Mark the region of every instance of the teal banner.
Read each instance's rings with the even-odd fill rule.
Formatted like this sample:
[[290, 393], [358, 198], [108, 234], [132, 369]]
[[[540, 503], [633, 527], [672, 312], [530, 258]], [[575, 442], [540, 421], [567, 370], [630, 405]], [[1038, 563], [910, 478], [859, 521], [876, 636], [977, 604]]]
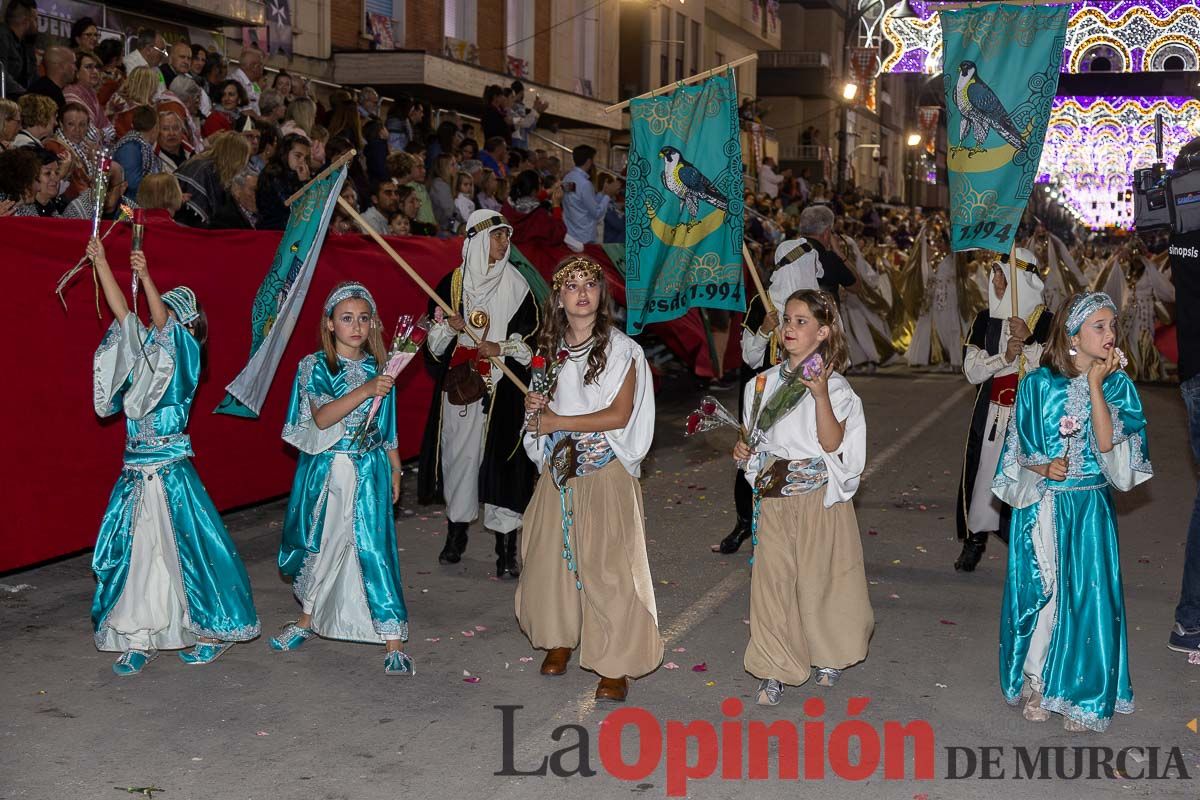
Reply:
[[940, 12], [943, 42], [952, 250], [984, 249], [1009, 254], [1036, 176], [1052, 104], [1057, 88], [1070, 6], [989, 6]]
[[736, 85], [731, 72], [694, 86], [679, 86], [667, 95], [630, 101], [632, 145], [627, 169], [625, 269], [628, 313], [626, 326], [629, 334], [637, 334], [649, 323], [674, 319], [697, 307], [744, 311], [742, 251], [743, 231], [743, 182]]
[[248, 364], [227, 388], [227, 394], [214, 413], [257, 418], [304, 302], [334, 208], [346, 175], [346, 167], [341, 167], [328, 176], [312, 183], [292, 206], [288, 223], [273, 261], [256, 294], [251, 311], [252, 342]]

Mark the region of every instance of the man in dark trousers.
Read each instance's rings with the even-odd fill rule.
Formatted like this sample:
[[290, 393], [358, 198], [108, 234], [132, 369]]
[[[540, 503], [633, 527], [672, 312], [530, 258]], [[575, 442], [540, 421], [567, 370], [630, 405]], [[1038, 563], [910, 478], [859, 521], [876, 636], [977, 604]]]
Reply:
[[[1187, 412], [1191, 447], [1195, 458], [1200, 462], [1200, 230], [1180, 234], [1173, 233], [1170, 240], [1169, 256], [1176, 299], [1176, 332], [1179, 352], [1178, 377]], [[1173, 650], [1190, 653], [1200, 652], [1200, 492], [1195, 500], [1188, 530], [1180, 599], [1175, 612], [1175, 622], [1169, 637], [1168, 647]], [[1181, 149], [1174, 166], [1181, 170], [1200, 157], [1200, 136], [1187, 144]]]

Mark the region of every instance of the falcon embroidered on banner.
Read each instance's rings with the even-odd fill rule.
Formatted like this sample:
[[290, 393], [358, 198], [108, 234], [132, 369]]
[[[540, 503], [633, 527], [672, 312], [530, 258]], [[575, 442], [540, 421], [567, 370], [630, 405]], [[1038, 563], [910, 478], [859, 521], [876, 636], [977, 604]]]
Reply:
[[965, 149], [965, 140], [969, 131], [976, 143], [968, 151], [968, 157], [983, 151], [985, 142], [991, 131], [995, 129], [1003, 139], [1017, 151], [1025, 150], [1026, 144], [997, 95], [977, 74], [976, 64], [971, 61], [962, 61], [959, 66], [959, 73], [954, 94], [955, 102], [961, 117], [958, 149]]
[[712, 182], [690, 163], [682, 158], [681, 152], [674, 147], [666, 146], [660, 150], [659, 155], [664, 161], [662, 180], [664, 185], [669, 191], [680, 199], [680, 211], [686, 209], [688, 216], [688, 227], [694, 225], [699, 214], [700, 201], [704, 200], [714, 207], [722, 211], [728, 211], [728, 201], [713, 184]]

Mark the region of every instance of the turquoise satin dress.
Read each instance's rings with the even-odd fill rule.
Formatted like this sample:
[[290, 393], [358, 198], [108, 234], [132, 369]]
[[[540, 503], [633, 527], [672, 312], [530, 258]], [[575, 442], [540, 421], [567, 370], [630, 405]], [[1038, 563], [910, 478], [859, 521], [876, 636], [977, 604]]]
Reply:
[[362, 579], [347, 582], [348, 590], [364, 594], [372, 636], [346, 614], [334, 620], [329, 630], [318, 630], [319, 634], [333, 638], [379, 643], [385, 637], [408, 639], [408, 614], [403, 594], [391, 495], [391, 465], [386, 453], [397, 448], [394, 391], [385, 396], [362, 441], [356, 438], [364, 425], [373, 400], [367, 400], [338, 423], [325, 430], [318, 429], [311, 413], [325, 404], [352, 391], [380, 373], [372, 356], [357, 361], [340, 357], [337, 371], [330, 370], [323, 354], [318, 352], [302, 359], [290, 398], [283, 439], [301, 450], [288, 506], [278, 562], [281, 573], [294, 579], [294, 592], [301, 603], [312, 594], [311, 580], [328, 523], [326, 517], [335, 460], [343, 455], [353, 466], [354, 486], [336, 487], [353, 496], [353, 542]]
[[96, 643], [100, 650], [120, 650], [120, 635], [106, 628], [105, 622], [122, 595], [130, 569], [135, 523], [147, 484], [160, 480], [165, 496], [187, 616], [180, 626], [192, 636], [229, 641], [246, 641], [259, 635], [259, 623], [246, 570], [220, 517], [190, 460], [193, 453], [189, 436], [185, 432], [199, 380], [201, 345], [173, 316], [162, 329], [148, 332], [131, 313], [123, 323], [112, 323], [95, 355], [93, 380], [95, 409], [102, 417], [125, 412], [127, 436], [123, 470], [113, 490], [101, 524], [91, 563], [97, 579], [91, 614]]
[[[1128, 666], [1126, 624], [1118, 547], [1117, 519], [1110, 487], [1125, 491], [1153, 476], [1146, 441], [1146, 418], [1133, 382], [1123, 371], [1107, 377], [1102, 388], [1113, 422], [1113, 449], [1101, 454], [1091, 425], [1091, 403], [1086, 374], [1070, 380], [1044, 367], [1027, 375], [1021, 382], [992, 491], [1012, 506], [1007, 577], [1002, 608], [1000, 652], [1000, 685], [1009, 704], [1019, 703], [1026, 679], [1043, 693], [1042, 707], [1103, 732], [1115, 713], [1132, 713], [1134, 706]], [[1068, 477], [1060, 482], [1047, 480], [1024, 466], [1045, 464], [1067, 453]], [[1082, 430], [1066, 439], [1059, 432], [1063, 417], [1074, 416]]]

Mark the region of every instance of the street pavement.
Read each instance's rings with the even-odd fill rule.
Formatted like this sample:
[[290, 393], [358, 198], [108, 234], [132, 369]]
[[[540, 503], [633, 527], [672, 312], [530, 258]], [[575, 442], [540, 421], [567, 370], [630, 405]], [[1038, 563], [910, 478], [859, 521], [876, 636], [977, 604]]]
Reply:
[[[397, 525], [417, 676], [388, 678], [382, 671], [382, 648], [318, 640], [293, 653], [271, 653], [265, 641], [298, 610], [275, 565], [284, 500], [232, 513], [226, 519], [250, 573], [265, 634], [205, 667], [187, 667], [165, 652], [138, 677], [118, 678], [109, 671], [113, 655], [94, 651], [88, 618], [93, 582], [87, 554], [0, 578], [0, 798], [120, 798], [127, 788], [160, 787], [163, 800], [246, 798], [524, 798], [663, 796], [681, 789], [694, 798], [1019, 798], [1200, 797], [1200, 736], [1187, 727], [1200, 713], [1200, 667], [1164, 647], [1177, 598], [1187, 524], [1196, 485], [1182, 405], [1176, 387], [1144, 387], [1155, 479], [1117, 500], [1136, 714], [1116, 717], [1106, 734], [1066, 734], [1059, 723], [1030, 724], [1002, 700], [997, 677], [998, 624], [1006, 551], [994, 538], [977, 573], [955, 573], [954, 503], [972, 391], [954, 374], [852, 376], [867, 409], [869, 470], [855, 500], [876, 622], [870, 655], [834, 688], [789, 687], [775, 709], [753, 705], [756, 681], [742, 670], [749, 602], [749, 544], [732, 557], [708, 551], [732, 526], [732, 431], [683, 438], [681, 422], [700, 394], [686, 381], [669, 382], [660, 394], [656, 446], [643, 467], [649, 553], [668, 664], [632, 685], [627, 706], [648, 710], [671, 741], [684, 741], [678, 722], [706, 721], [725, 737], [713, 776], [680, 784], [682, 759], [696, 764], [699, 747], [637, 747], [637, 728], [625, 727], [620, 753], [627, 766], [649, 757], [645, 777], [618, 779], [601, 753], [601, 721], [618, 706], [594, 706], [595, 677], [573, 665], [565, 677], [545, 678], [513, 615], [513, 580], [494, 580], [491, 537], [477, 523], [462, 564], [438, 566], [445, 526], [437, 508], [420, 508]], [[825, 756], [824, 779], [805, 779], [807, 760], [850, 731], [885, 731], [885, 721], [927, 721], [935, 737], [933, 779], [916, 780], [910, 743], [903, 779], [886, 779], [882, 763], [862, 781], [840, 777]], [[802, 731], [801, 780], [779, 779], [777, 747], [769, 750], [770, 778], [747, 780], [747, 767], [735, 746], [753, 722], [791, 721]], [[1072, 774], [1076, 747], [1135, 750], [1112, 777], [1054, 778], [1056, 754]], [[1050, 748], [1047, 780], [1018, 777], [1018, 746]], [[512, 771], [532, 772], [556, 750], [559, 771], [589, 767], [595, 775], [502, 775], [508, 748]], [[506, 749], [504, 715], [496, 706], [510, 706], [511, 746]], [[855, 718], [868, 724], [842, 729], [853, 697]], [[1005, 777], [980, 779], [988, 758]], [[731, 697], [744, 707], [727, 716], [720, 705]], [[863, 754], [852, 736], [848, 762], [857, 764]], [[973, 760], [971, 777], [947, 777]], [[823, 700], [823, 715], [806, 701]], [[735, 392], [721, 398], [735, 408]]]

